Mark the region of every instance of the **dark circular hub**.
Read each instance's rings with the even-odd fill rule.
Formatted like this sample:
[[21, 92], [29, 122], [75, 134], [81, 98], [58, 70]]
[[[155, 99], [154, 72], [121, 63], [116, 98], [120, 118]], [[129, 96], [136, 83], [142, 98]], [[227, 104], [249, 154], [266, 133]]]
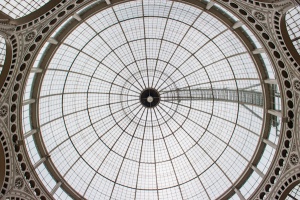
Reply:
[[140, 101], [142, 104], [144, 106], [148, 108], [152, 108], [158, 105], [160, 101], [160, 96], [158, 91], [152, 88], [148, 88], [143, 91], [142, 92], [140, 96]]

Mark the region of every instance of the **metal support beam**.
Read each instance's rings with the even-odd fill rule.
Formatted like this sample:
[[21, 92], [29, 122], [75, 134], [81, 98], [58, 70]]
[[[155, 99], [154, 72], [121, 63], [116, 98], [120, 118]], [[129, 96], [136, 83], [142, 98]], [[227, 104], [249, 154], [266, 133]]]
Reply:
[[238, 196], [240, 199], [241, 200], [246, 200], [239, 190], [236, 188], [235, 187], [234, 191]]
[[18, 146], [21, 146], [25, 144], [24, 141], [25, 140], [18, 140], [17, 143]]
[[31, 104], [36, 102], [36, 100], [34, 99], [29, 99], [24, 101], [23, 102], [23, 106]]
[[253, 170], [254, 171], [263, 179], [265, 175], [256, 167], [252, 165], [251, 167]]
[[268, 113], [274, 116], [280, 117], [281, 119], [282, 116], [281, 111], [273, 110], [270, 109], [269, 111], [268, 109]]
[[277, 80], [275, 79], [266, 79], [265, 78], [264, 83], [269, 84], [277, 85], [275, 84], [277, 84]]
[[234, 29], [236, 29], [242, 26], [243, 24], [243, 22], [239, 21], [238, 21], [231, 27]]
[[258, 48], [252, 51], [253, 54], [258, 54], [265, 53], [265, 50], [262, 48]]
[[267, 139], [263, 139], [263, 142], [268, 145], [275, 149], [277, 148], [277, 145], [276, 144], [272, 142]]
[[77, 21], [81, 21], [82, 19], [76, 12], [73, 16], [73, 18], [77, 20]]
[[41, 164], [45, 162], [47, 159], [48, 158], [44, 157], [42, 158], [34, 164], [34, 169], [38, 168]]
[[105, 1], [109, 6], [111, 3], [111, 1], [109, 0], [105, 0]]
[[54, 195], [58, 188], [61, 186], [62, 182], [61, 181], [57, 182], [57, 183], [51, 191], [51, 194]]
[[212, 1], [211, 1], [207, 4], [206, 9], [208, 10], [216, 3]]
[[31, 70], [31, 73], [41, 73], [43, 70], [40, 68], [33, 67]]
[[251, 109], [245, 105], [243, 103], [242, 106], [255, 116], [259, 119], [262, 120], [263, 120], [263, 118], [255, 112], [253, 111], [255, 110]]
[[258, 84], [254, 84], [246, 87], [241, 88], [241, 90], [244, 90], [254, 88], [261, 85], [259, 82]]
[[37, 129], [34, 129], [24, 134], [24, 139], [26, 139], [30, 136], [36, 133], [37, 133]]
[[255, 91], [251, 90], [243, 90], [225, 89], [227, 88], [221, 89], [200, 88], [198, 89], [180, 89], [168, 91], [162, 91], [161, 95], [161, 101], [166, 101], [170, 102], [174, 101], [197, 100], [207, 100], [216, 101], [233, 102], [243, 104], [245, 104], [262, 107], [263, 105], [263, 94], [260, 92]]
[[54, 38], [50, 37], [48, 40], [49, 43], [56, 45], [58, 44], [58, 41]]
[[284, 123], [288, 123], [290, 119], [287, 117], [282, 117], [282, 122]]

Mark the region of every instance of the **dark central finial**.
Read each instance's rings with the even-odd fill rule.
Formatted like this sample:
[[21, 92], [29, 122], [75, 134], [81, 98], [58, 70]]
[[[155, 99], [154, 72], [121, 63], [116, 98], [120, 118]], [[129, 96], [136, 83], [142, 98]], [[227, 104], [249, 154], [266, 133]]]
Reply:
[[160, 96], [158, 91], [152, 88], [148, 88], [144, 90], [143, 90], [140, 96], [140, 101], [142, 105], [148, 108], [152, 108], [158, 105], [160, 101]]

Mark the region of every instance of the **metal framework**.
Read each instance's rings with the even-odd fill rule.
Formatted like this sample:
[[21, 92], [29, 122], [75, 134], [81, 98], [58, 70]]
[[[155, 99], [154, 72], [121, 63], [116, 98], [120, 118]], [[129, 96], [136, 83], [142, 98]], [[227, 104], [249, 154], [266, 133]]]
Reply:
[[176, 101], [181, 102], [179, 101], [207, 100], [218, 101], [233, 102], [241, 104], [247, 104], [255, 106], [259, 106], [262, 107], [263, 105], [263, 94], [260, 92], [251, 91], [247, 90], [242, 90], [218, 89], [195, 89], [189, 90], [179, 89], [175, 89], [177, 90], [167, 91], [163, 91], [161, 95], [161, 100], [164, 101], [172, 102]]

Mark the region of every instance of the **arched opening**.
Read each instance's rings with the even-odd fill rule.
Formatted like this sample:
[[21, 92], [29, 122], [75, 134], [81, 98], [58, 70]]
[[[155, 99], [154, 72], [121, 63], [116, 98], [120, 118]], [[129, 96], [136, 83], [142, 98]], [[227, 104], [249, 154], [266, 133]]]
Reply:
[[300, 181], [298, 181], [300, 180], [296, 181], [290, 184], [287, 189], [282, 193], [284, 194], [282, 194], [280, 199], [291, 200], [296, 200], [300, 199]]
[[2, 72], [5, 60], [6, 52], [6, 47], [5, 40], [1, 35], [0, 38], [0, 75], [1, 73]]
[[289, 10], [286, 14], [285, 18], [286, 26], [289, 36], [293, 45], [299, 54], [300, 54], [300, 6], [299, 6]]
[[25, 16], [33, 12], [41, 7], [48, 2], [50, 1], [48, 0], [38, 0], [40, 1], [34, 0], [26, 0], [21, 2], [23, 3], [18, 3], [20, 2], [15, 0], [11, 0], [9, 1], [1, 1], [0, 4], [0, 10], [4, 13], [15, 19]]
[[0, 186], [2, 187], [4, 181], [5, 175], [5, 158], [3, 146], [2, 146], [0, 142]]
[[289, 193], [286, 198], [286, 200], [289, 200], [300, 199], [300, 184], [297, 184]]

